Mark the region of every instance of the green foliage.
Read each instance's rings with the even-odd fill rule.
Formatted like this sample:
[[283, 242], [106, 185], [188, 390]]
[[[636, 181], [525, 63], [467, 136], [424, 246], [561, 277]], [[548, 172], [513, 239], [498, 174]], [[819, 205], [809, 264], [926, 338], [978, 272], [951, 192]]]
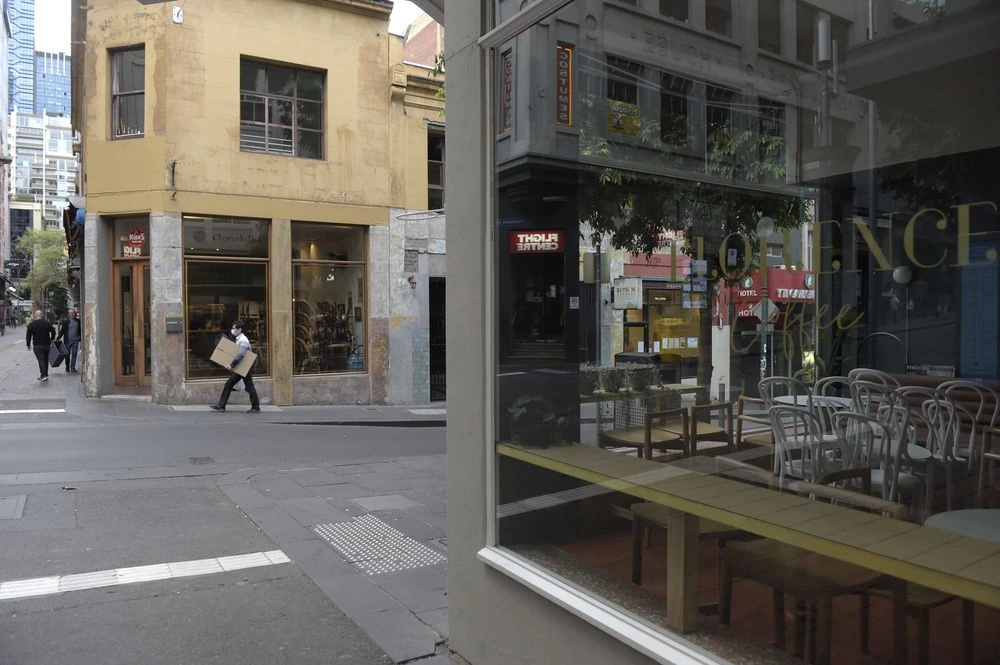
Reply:
[[[435, 64], [432, 72], [434, 77], [437, 78], [443, 76], [445, 72], [445, 56], [443, 50], [435, 55]], [[445, 99], [445, 83], [443, 80], [435, 94], [436, 99]]]
[[31, 289], [32, 296], [37, 306], [43, 305], [49, 294], [58, 294], [60, 290], [64, 293], [68, 290], [66, 267], [67, 263], [65, 237], [61, 231], [28, 229], [18, 242], [18, 249], [26, 255], [32, 257], [32, 267], [25, 280], [26, 285]]

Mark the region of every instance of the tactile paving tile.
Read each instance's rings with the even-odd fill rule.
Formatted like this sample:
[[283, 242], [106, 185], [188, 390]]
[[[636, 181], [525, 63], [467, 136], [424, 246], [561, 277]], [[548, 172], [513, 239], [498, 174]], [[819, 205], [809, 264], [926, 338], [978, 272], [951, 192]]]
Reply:
[[363, 515], [346, 522], [317, 525], [313, 530], [351, 563], [369, 575], [374, 575], [429, 566], [446, 561], [444, 555], [395, 529], [375, 516]]

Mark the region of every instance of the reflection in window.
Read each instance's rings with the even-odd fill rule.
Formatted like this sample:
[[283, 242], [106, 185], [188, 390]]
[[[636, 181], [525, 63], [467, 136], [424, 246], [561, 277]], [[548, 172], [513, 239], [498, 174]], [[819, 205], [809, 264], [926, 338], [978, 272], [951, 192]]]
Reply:
[[689, 13], [688, 0], [659, 0], [659, 13], [664, 16], [680, 21], [687, 21]]
[[664, 72], [661, 76], [661, 114], [660, 118], [662, 142], [669, 145], [687, 146], [690, 134], [689, 97], [693, 84], [692, 80]]
[[757, 4], [758, 12], [758, 45], [760, 49], [779, 54], [781, 53], [781, 0], [758, 0]]
[[240, 149], [249, 152], [260, 152], [318, 159], [323, 158], [323, 127], [324, 73], [312, 70], [302, 70], [243, 59], [240, 64]]
[[365, 285], [366, 266], [364, 259], [365, 230], [361, 228], [318, 224], [292, 223], [293, 295], [295, 335], [294, 373], [298, 375], [365, 371], [366, 328]]
[[242, 319], [246, 326], [244, 330], [258, 358], [254, 367], [254, 374], [266, 375], [270, 374], [267, 294], [268, 286], [267, 261], [248, 262], [189, 259], [186, 263], [186, 278], [187, 378], [218, 378], [230, 376], [228, 370], [212, 362], [210, 358], [220, 339], [229, 334], [231, 323]]

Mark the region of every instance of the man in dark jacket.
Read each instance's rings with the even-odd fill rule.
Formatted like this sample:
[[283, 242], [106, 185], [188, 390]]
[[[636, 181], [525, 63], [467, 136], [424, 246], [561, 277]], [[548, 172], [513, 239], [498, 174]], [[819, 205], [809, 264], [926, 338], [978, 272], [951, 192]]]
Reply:
[[77, 373], [76, 364], [79, 346], [82, 338], [82, 331], [79, 320], [77, 316], [77, 310], [71, 308], [68, 312], [68, 318], [61, 323], [57, 341], [61, 340], [65, 341], [67, 353], [66, 361], [66, 372]]
[[34, 344], [34, 352], [39, 364], [40, 376], [38, 380], [43, 382], [48, 380], [49, 353], [50, 347], [56, 336], [56, 329], [52, 324], [42, 318], [42, 310], [35, 310], [33, 319], [27, 327], [26, 334], [26, 342], [29, 352]]

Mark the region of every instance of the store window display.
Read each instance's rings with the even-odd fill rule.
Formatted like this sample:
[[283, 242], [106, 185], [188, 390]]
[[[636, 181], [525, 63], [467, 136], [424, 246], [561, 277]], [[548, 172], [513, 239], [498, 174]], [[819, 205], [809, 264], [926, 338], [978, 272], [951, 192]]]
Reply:
[[318, 224], [294, 223], [292, 227], [293, 301], [295, 326], [294, 373], [299, 375], [364, 371], [366, 342], [365, 267], [365, 232], [363, 228]]

